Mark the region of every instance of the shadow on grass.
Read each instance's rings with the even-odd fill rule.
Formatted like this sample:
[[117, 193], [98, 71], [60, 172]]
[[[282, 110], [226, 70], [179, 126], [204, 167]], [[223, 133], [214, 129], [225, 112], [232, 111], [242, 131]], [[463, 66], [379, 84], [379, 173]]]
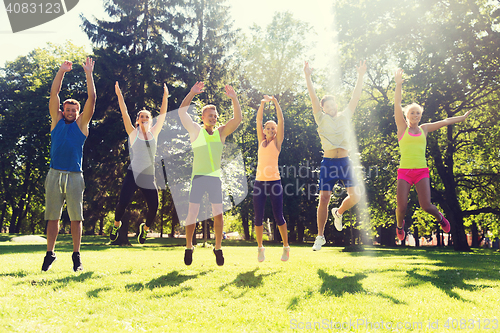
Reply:
[[478, 285], [466, 283], [464, 280], [469, 278], [464, 277], [464, 274], [457, 271], [446, 269], [441, 269], [434, 271], [429, 271], [429, 275], [418, 274], [416, 269], [406, 272], [410, 279], [410, 281], [404, 286], [407, 287], [429, 283], [441, 290], [447, 295], [452, 298], [465, 302], [475, 303], [475, 302], [462, 297], [453, 289], [458, 289], [470, 291], [475, 291], [479, 289], [483, 289], [493, 287], [485, 284]]
[[110, 287], [104, 287], [102, 288], [97, 288], [93, 290], [89, 291], [86, 293], [88, 298], [98, 298], [100, 292], [112, 290], [111, 289]]
[[188, 292], [193, 290], [193, 288], [189, 286], [182, 286], [176, 290], [172, 291], [171, 292], [159, 295], [153, 295], [152, 298], [159, 298], [163, 299], [166, 297], [171, 297], [176, 296], [184, 292]]
[[153, 279], [145, 284], [143, 283], [139, 283], [129, 284], [124, 287], [128, 291], [139, 291], [146, 288], [152, 290], [156, 288], [161, 288], [167, 286], [174, 287], [179, 285], [190, 279], [194, 279], [200, 276], [206, 275], [209, 271], [202, 272], [197, 274], [190, 275], [186, 275], [179, 272], [175, 270], [165, 275], [161, 276], [157, 278]]
[[345, 276], [341, 278], [329, 274], [322, 269], [318, 269], [318, 275], [323, 281], [319, 291], [323, 295], [340, 297], [346, 293], [350, 294], [363, 293], [361, 294], [371, 295], [384, 298], [389, 300], [395, 304], [407, 304], [403, 301], [401, 301], [389, 295], [382, 293], [374, 293], [366, 291], [359, 282], [368, 276], [364, 273], [357, 273], [353, 275], [349, 276]]
[[322, 280], [322, 284], [319, 291], [322, 294], [327, 295], [331, 295], [339, 297], [346, 293], [354, 294], [355, 293], [366, 292], [363, 288], [360, 283], [361, 280], [367, 277], [367, 275], [363, 273], [357, 273], [353, 276], [345, 276], [341, 278], [337, 278], [336, 276], [328, 274], [322, 269], [318, 269], [318, 275]]
[[51, 280], [49, 279], [43, 278], [39, 280], [30, 280], [31, 285], [36, 286], [49, 286], [53, 285], [55, 290], [60, 289], [66, 287], [69, 283], [73, 282], [82, 283], [89, 279], [93, 277], [93, 271], [81, 273], [76, 273], [73, 275], [69, 275], [63, 278], [55, 279]]
[[20, 271], [8, 273], [4, 273], [0, 274], [0, 277], [7, 277], [22, 278], [28, 275], [29, 273], [23, 270], [18, 270]]
[[297, 306], [299, 305], [299, 301], [302, 300], [306, 300], [310, 298], [314, 293], [312, 290], [307, 290], [303, 296], [296, 296], [291, 299], [289, 305], [287, 306], [287, 310], [296, 310]]
[[[223, 284], [219, 288], [220, 292], [231, 286], [234, 286], [241, 289], [256, 288], [263, 286], [263, 277], [264, 277], [276, 274], [276, 272], [272, 272], [265, 274], [255, 274], [259, 268], [256, 268], [253, 270], [238, 274], [236, 278], [232, 282]], [[239, 298], [243, 296], [248, 290], [243, 290], [242, 293], [233, 298]]]

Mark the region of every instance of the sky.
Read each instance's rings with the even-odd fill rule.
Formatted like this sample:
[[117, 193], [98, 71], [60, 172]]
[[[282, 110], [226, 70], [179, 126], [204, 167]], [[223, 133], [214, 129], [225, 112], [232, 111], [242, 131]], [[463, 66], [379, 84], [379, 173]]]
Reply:
[[[37, 47], [44, 47], [47, 42], [61, 44], [70, 39], [76, 46], [84, 46], [90, 54], [92, 47], [87, 35], [80, 28], [81, 20], [79, 16], [81, 14], [88, 18], [96, 17], [102, 19], [107, 17], [103, 9], [103, 0], [80, 0], [76, 7], [64, 15], [42, 25], [20, 32], [12, 33], [5, 7], [0, 4], [0, 67], [4, 66], [6, 61], [13, 61], [19, 56], [26, 55]], [[234, 28], [241, 28], [243, 32], [249, 33], [249, 27], [255, 23], [263, 27], [270, 23], [275, 12], [290, 11], [296, 19], [309, 23], [317, 34], [310, 37], [316, 41], [316, 46], [312, 51], [315, 57], [315, 61], [320, 67], [324, 67], [330, 60], [331, 49], [334, 43], [324, 43], [325, 40], [332, 40], [333, 16], [331, 8], [334, 1], [328, 0], [310, 0], [306, 2], [289, 0], [231, 0], [227, 2], [231, 7], [231, 16], [234, 21]]]

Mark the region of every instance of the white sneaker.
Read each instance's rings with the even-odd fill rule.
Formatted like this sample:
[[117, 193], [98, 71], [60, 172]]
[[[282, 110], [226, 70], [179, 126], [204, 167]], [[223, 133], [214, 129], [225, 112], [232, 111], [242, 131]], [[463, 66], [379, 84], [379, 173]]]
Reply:
[[338, 209], [339, 208], [333, 208], [331, 211], [334, 218], [334, 225], [335, 227], [339, 232], [342, 231], [343, 228], [342, 223], [342, 215], [341, 215], [337, 213]]
[[312, 248], [314, 250], [312, 251], [317, 251], [321, 250], [322, 245], [326, 244], [326, 240], [324, 236], [320, 236], [318, 235], [315, 240], [315, 242]]
[[258, 260], [259, 262], [263, 262], [265, 259], [265, 248], [263, 247], [258, 247]]
[[281, 261], [287, 261], [289, 259], [290, 247], [291, 246], [286, 246], [288, 247], [283, 247], [283, 252], [281, 257]]

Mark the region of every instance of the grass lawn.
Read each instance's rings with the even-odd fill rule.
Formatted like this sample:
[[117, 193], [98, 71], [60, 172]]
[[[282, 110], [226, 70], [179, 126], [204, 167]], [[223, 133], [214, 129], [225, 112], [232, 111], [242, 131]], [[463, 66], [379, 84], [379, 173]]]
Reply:
[[366, 247], [364, 252], [342, 252], [342, 248], [326, 246], [319, 252], [311, 251], [311, 245], [292, 245], [290, 261], [280, 262], [281, 246], [266, 243], [266, 261], [257, 263], [257, 248], [255, 243], [230, 241], [223, 242], [225, 266], [217, 266], [211, 248], [199, 247], [195, 250], [191, 267], [183, 264], [183, 239], [149, 239], [144, 246], [114, 247], [107, 245], [107, 237], [83, 236], [82, 252], [83, 272], [73, 273], [71, 258], [71, 235], [60, 235], [56, 248], [57, 260], [48, 272], [40, 272], [46, 247], [44, 243], [16, 243], [8, 240], [13, 236], [0, 234], [0, 332], [240, 332], [347, 331], [364, 332], [413, 331], [430, 332], [461, 331], [489, 332], [500, 331], [500, 253], [489, 250], [476, 250], [470, 253], [457, 253], [450, 249]]

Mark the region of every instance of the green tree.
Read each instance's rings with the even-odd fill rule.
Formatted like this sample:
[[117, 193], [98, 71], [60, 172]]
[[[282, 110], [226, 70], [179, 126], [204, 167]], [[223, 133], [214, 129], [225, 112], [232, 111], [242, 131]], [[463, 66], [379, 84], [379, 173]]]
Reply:
[[190, 75], [187, 79], [189, 88], [197, 81], [205, 81], [204, 100], [216, 105], [227, 102], [223, 95], [223, 89], [224, 85], [229, 83], [230, 77], [229, 72], [231, 68], [231, 51], [235, 44], [237, 31], [233, 29], [231, 19], [229, 15], [229, 7], [226, 0], [192, 0], [185, 3], [184, 12], [190, 28], [185, 39], [186, 45], [187, 56], [190, 62], [189, 69]]
[[306, 23], [294, 18], [290, 12], [276, 12], [272, 18], [272, 22], [264, 28], [254, 24], [251, 28], [251, 33], [249, 37], [245, 36], [239, 43], [238, 49], [241, 54], [241, 65], [250, 84], [258, 92], [273, 95], [280, 99], [280, 103], [291, 103], [292, 95], [297, 92], [297, 87], [301, 85], [303, 80], [302, 65], [308, 49], [313, 45], [308, 41], [311, 33], [311, 27]]

